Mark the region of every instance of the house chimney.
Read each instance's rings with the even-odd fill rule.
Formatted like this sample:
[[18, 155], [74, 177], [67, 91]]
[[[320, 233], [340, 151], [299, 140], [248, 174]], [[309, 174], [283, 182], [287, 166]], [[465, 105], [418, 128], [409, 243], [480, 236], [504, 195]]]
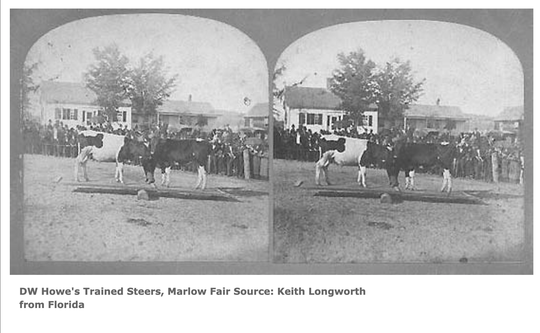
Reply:
[[193, 95], [189, 94], [188, 99], [189, 102], [192, 102], [192, 96]]
[[441, 105], [440, 104], [440, 98], [437, 98], [436, 103], [437, 106]]

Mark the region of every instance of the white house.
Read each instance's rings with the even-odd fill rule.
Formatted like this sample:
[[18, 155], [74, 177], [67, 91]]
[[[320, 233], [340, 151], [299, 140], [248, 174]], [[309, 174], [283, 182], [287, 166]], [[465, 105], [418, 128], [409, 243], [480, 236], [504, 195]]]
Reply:
[[[293, 125], [296, 129], [302, 125], [313, 132], [320, 132], [321, 130], [332, 131], [337, 123], [343, 120], [347, 112], [341, 108], [341, 99], [329, 90], [324, 88], [294, 86], [285, 88], [284, 99], [284, 116], [285, 128], [291, 129]], [[378, 129], [378, 113], [375, 108], [371, 108], [363, 112], [364, 120], [363, 126], [359, 126], [359, 130], [370, 132], [377, 133]]]
[[[211, 128], [215, 128], [217, 120], [221, 115], [221, 114], [216, 113], [212, 105], [207, 102], [194, 102], [191, 97], [187, 101], [175, 100], [170, 100], [164, 101], [162, 105], [158, 107], [157, 114], [159, 122], [168, 124], [170, 129], [178, 129], [187, 126], [196, 126], [200, 121], [207, 124], [201, 127]], [[143, 122], [135, 119], [134, 123]]]
[[469, 117], [462, 112], [460, 108], [456, 106], [430, 105], [412, 104], [404, 113], [404, 128], [413, 128], [421, 130], [436, 131], [447, 129], [456, 133], [465, 132], [469, 131], [468, 124]]
[[[41, 122], [47, 124], [50, 119], [53, 123], [57, 121], [61, 122], [69, 127], [75, 127], [78, 125], [86, 126], [92, 123], [92, 119], [102, 112], [102, 108], [96, 104], [97, 97], [94, 92], [89, 89], [82, 83], [45, 81], [40, 84], [39, 93], [40, 97], [39, 101]], [[118, 123], [129, 128], [131, 127], [131, 108], [129, 103], [125, 103], [119, 107], [117, 115]]]
[[269, 103], [258, 103], [252, 107], [244, 117], [244, 127], [254, 127], [267, 128], [269, 123]]
[[517, 106], [515, 107], [506, 107], [503, 112], [496, 116], [494, 120], [495, 125], [493, 129], [504, 131], [517, 132], [522, 127], [524, 119], [524, 106]]

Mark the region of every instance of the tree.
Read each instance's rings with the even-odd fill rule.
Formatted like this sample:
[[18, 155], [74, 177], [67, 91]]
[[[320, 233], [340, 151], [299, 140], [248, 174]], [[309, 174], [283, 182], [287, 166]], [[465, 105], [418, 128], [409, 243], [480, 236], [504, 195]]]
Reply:
[[341, 107], [349, 112], [348, 119], [354, 120], [358, 125], [361, 121], [362, 111], [366, 110], [373, 102], [377, 105], [380, 118], [391, 120], [400, 119], [403, 115], [403, 111], [420, 97], [425, 80], [417, 82], [414, 78], [410, 62], [401, 62], [397, 57], [380, 69], [373, 61], [367, 59], [363, 51], [360, 49], [347, 55], [342, 53], [338, 54], [339, 68], [334, 70], [330, 85], [330, 90], [342, 100]]
[[138, 66], [130, 71], [130, 84], [128, 89], [133, 109], [140, 113], [144, 114], [148, 117], [152, 117], [156, 115], [158, 106], [162, 105], [165, 100], [169, 97], [173, 90], [177, 76], [167, 77], [167, 70], [162, 56], [155, 58], [151, 52], [140, 59]]
[[86, 86], [93, 91], [97, 96], [97, 102], [99, 106], [103, 107], [109, 121], [116, 121], [116, 114], [119, 107], [128, 96], [129, 80], [129, 70], [127, 66], [129, 61], [127, 57], [121, 54], [116, 44], [111, 44], [103, 49], [97, 48], [93, 49], [93, 53], [98, 63], [91, 65], [85, 75]]
[[380, 117], [390, 120], [401, 119], [405, 110], [420, 97], [423, 90], [422, 87], [426, 79], [417, 82], [413, 75], [411, 66], [409, 61], [403, 62], [396, 58], [386, 64], [382, 69], [378, 70], [374, 77], [376, 83], [375, 88], [375, 95]]
[[21, 78], [21, 102], [22, 120], [28, 120], [31, 118], [29, 112], [29, 108], [31, 104], [30, 99], [30, 94], [35, 92], [39, 89], [39, 85], [34, 82], [32, 76], [34, 72], [38, 67], [39, 63], [34, 63], [30, 65], [25, 64], [23, 67], [23, 72]]
[[204, 117], [204, 115], [200, 114], [199, 114], [196, 121], [195, 126], [202, 127], [207, 126], [208, 124], [208, 118]]
[[[274, 71], [273, 76], [272, 84], [273, 90], [272, 92], [273, 96], [273, 110], [274, 120], [277, 120], [279, 114], [283, 111], [276, 107], [278, 105], [282, 106], [284, 98], [285, 87], [280, 88], [275, 84], [278, 78], [282, 77], [286, 69], [285, 64], [282, 64]], [[284, 120], [286, 120], [285, 115], [284, 116]]]
[[343, 53], [338, 54], [338, 60], [341, 68], [334, 70], [330, 83], [330, 90], [342, 100], [341, 108], [349, 112], [350, 118], [354, 119], [357, 124], [360, 122], [363, 111], [376, 100], [375, 93], [375, 88], [374, 71], [377, 65], [372, 61], [367, 59], [364, 54], [363, 50], [359, 50], [352, 52], [347, 55]]

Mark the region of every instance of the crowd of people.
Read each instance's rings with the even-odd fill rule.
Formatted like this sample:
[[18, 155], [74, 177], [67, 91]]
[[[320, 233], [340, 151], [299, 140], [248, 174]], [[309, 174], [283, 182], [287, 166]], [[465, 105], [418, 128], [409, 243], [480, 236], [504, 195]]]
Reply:
[[[141, 127], [136, 126], [131, 129], [121, 125], [113, 127], [110, 123], [96, 124], [95, 125], [70, 127], [60, 121], [54, 123], [50, 121], [45, 125], [35, 122], [28, 121], [23, 124], [22, 131], [24, 143], [24, 151], [28, 154], [39, 154], [59, 157], [76, 158], [79, 152], [79, 133], [88, 130], [148, 140], [152, 136], [157, 135], [164, 139], [203, 139], [212, 142], [214, 150], [207, 167], [209, 173], [220, 174], [245, 178], [244, 162], [245, 158], [249, 158], [251, 167], [250, 178], [267, 178], [268, 167], [261, 171], [261, 160], [268, 157], [268, 139], [264, 131], [257, 131], [253, 132], [243, 131], [234, 132], [227, 124], [224, 128], [217, 128], [206, 132], [198, 128], [187, 128], [179, 130], [172, 130], [165, 124]], [[244, 151], [250, 153], [244, 158]]]
[[[415, 143], [438, 143], [447, 142], [456, 146], [457, 150], [457, 155], [452, 172], [454, 177], [477, 179], [489, 182], [494, 181], [521, 182], [523, 165], [523, 149], [518, 136], [514, 135], [503, 136], [499, 133], [493, 132], [483, 133], [476, 131], [451, 135], [449, 131], [424, 133], [413, 129], [406, 131], [398, 128], [386, 129], [376, 134], [371, 131], [359, 133], [354, 129], [343, 129], [332, 132], [322, 131], [318, 133], [302, 127], [297, 129], [293, 127], [287, 129], [274, 127], [274, 158], [314, 162], [320, 158], [319, 143], [323, 135], [334, 134], [342, 136], [365, 139], [384, 145], [392, 145], [399, 141]], [[438, 172], [438, 170], [424, 170], [428, 172]]]

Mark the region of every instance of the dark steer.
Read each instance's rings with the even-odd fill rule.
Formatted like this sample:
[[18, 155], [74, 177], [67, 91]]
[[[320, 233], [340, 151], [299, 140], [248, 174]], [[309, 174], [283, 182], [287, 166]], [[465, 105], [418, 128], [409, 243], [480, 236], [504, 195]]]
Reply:
[[389, 150], [386, 146], [370, 143], [362, 158], [364, 163], [383, 165], [386, 169], [390, 181], [390, 185], [399, 191], [398, 177], [399, 171], [404, 170], [406, 179], [406, 189], [415, 189], [414, 177], [416, 169], [420, 167], [427, 169], [435, 167], [439, 167], [443, 169], [443, 183], [441, 188], [441, 192], [446, 190], [449, 195], [452, 189], [451, 169], [457, 152], [455, 145], [450, 144], [433, 144], [411, 143], [403, 144], [400, 148], [395, 151]]
[[140, 161], [142, 165], [145, 175], [147, 183], [148, 181], [148, 175], [150, 170], [148, 170], [149, 163], [147, 162], [150, 160], [151, 156], [150, 148], [141, 141], [134, 140], [127, 137], [125, 137], [123, 145], [119, 149], [116, 157], [116, 161], [115, 180], [123, 184], [124, 183], [123, 176], [123, 165], [127, 162], [131, 162]]
[[205, 166], [208, 160], [208, 156], [212, 153], [212, 144], [206, 141], [190, 140], [177, 140], [153, 138], [151, 144], [152, 156], [150, 160], [143, 164], [149, 177], [149, 183], [154, 183], [155, 181], [153, 174], [156, 167], [162, 168], [162, 185], [170, 186], [170, 175], [171, 167], [176, 163], [183, 165], [190, 163], [195, 163], [198, 171], [198, 180], [195, 188], [205, 189], [206, 185], [206, 173]]

